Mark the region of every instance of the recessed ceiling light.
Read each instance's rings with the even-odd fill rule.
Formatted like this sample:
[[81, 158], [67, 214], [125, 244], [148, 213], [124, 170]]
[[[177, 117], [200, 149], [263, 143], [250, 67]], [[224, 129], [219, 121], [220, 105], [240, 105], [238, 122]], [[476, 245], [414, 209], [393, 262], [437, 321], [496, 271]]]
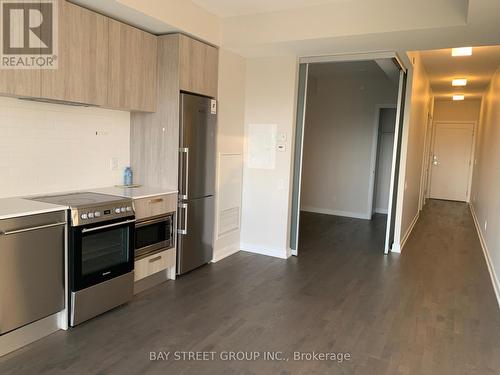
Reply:
[[465, 98], [465, 96], [463, 95], [453, 95], [453, 100], [456, 101], [463, 101]]
[[472, 54], [472, 47], [462, 47], [458, 48], [452, 48], [452, 56], [471, 56]]
[[452, 86], [466, 86], [467, 84], [467, 79], [453, 79], [452, 84]]

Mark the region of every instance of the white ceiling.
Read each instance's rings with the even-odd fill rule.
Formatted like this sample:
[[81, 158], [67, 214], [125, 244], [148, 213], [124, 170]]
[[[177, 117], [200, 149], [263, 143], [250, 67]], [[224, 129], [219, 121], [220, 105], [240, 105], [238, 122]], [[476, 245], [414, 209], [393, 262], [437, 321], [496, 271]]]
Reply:
[[193, 2], [207, 11], [220, 17], [225, 18], [246, 15], [280, 11], [290, 9], [302, 8], [331, 3], [342, 3], [358, 1], [360, 0], [192, 0]]
[[[465, 94], [469, 98], [480, 98], [485, 91], [493, 75], [500, 64], [500, 46], [493, 46], [489, 47], [474, 47], [472, 56], [456, 57], [451, 57], [451, 49], [446, 49], [426, 51], [421, 52], [422, 59], [430, 80], [433, 91], [437, 98], [449, 98], [454, 94]], [[452, 87], [451, 83], [454, 78], [465, 78], [469, 81], [466, 87]]]

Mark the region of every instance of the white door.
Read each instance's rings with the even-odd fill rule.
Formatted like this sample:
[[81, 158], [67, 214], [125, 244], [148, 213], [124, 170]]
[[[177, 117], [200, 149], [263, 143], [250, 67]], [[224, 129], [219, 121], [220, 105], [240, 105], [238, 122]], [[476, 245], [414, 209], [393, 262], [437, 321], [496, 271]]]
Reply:
[[433, 151], [431, 155], [431, 177], [430, 198], [461, 201], [467, 201], [472, 153], [474, 128], [474, 123], [443, 123], [437, 122], [435, 125], [435, 130], [433, 146]]

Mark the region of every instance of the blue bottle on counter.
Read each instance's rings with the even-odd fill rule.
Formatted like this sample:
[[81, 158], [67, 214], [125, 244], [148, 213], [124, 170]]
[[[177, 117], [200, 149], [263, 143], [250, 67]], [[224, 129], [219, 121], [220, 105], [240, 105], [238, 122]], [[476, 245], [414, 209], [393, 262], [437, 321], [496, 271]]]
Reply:
[[124, 184], [125, 186], [129, 186], [133, 184], [133, 173], [131, 167], [126, 167], [124, 173]]

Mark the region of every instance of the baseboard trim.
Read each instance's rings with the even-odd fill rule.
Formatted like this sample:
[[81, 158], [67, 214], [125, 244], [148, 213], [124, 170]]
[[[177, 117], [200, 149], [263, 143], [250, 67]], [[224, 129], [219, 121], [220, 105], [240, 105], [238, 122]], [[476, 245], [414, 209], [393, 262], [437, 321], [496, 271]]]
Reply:
[[315, 213], [332, 215], [346, 217], [362, 219], [369, 220], [371, 219], [371, 215], [364, 213], [350, 212], [346, 211], [334, 210], [325, 208], [321, 208], [310, 206], [303, 206], [302, 208], [301, 206], [301, 211], [311, 212]]
[[388, 210], [386, 209], [381, 208], [377, 208], [373, 211], [376, 213], [382, 214], [386, 214], [386, 215], [388, 214]]
[[241, 247], [241, 251], [273, 257], [283, 259], [288, 259], [289, 255], [287, 249], [271, 249], [267, 247], [263, 247], [258, 245], [242, 243], [240, 247]]
[[395, 245], [391, 252], [401, 253], [403, 251], [404, 247], [412, 232], [419, 218], [419, 211], [415, 216], [410, 225], [408, 229], [403, 237], [400, 242], [400, 244]]
[[233, 244], [235, 245], [230, 245], [222, 248], [222, 249], [214, 251], [214, 255], [211, 263], [215, 263], [221, 261], [221, 260], [230, 256], [240, 251], [239, 244]]
[[469, 206], [478, 235], [483, 253], [487, 266], [490, 277], [497, 300], [498, 305], [500, 309], [500, 282], [496, 274], [493, 264], [491, 260], [490, 253], [487, 245], [473, 205], [469, 203]]
[[58, 321], [59, 318], [57, 313], [37, 321], [0, 336], [0, 357], [41, 339], [59, 330]]

